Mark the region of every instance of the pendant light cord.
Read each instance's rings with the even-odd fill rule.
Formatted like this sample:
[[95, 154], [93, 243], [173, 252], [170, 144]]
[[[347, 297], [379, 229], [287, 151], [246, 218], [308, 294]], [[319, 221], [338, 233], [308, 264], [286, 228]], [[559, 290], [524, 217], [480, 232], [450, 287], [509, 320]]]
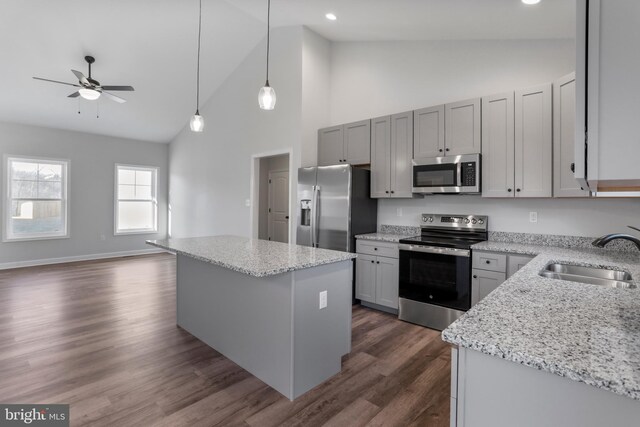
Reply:
[[199, 112], [199, 94], [200, 72], [200, 61], [201, 39], [201, 31], [202, 9], [202, 0], [199, 0], [199, 19], [198, 38], [197, 61], [197, 105], [196, 114], [200, 113]]
[[270, 40], [270, 0], [268, 0], [268, 10], [267, 31], [267, 49], [266, 70], [266, 81], [268, 87], [269, 77], [269, 62]]

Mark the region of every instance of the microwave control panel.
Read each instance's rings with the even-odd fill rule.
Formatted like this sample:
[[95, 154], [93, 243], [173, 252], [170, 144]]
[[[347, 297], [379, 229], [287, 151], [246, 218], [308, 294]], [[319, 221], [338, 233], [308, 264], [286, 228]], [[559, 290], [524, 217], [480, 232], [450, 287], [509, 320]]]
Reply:
[[461, 164], [461, 185], [464, 187], [476, 187], [476, 162], [466, 162]]

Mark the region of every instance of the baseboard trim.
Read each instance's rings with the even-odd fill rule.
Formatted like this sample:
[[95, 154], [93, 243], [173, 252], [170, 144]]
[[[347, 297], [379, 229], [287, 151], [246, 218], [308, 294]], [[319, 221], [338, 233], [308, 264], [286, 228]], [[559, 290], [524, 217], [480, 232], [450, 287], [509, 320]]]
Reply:
[[95, 260], [113, 258], [132, 256], [145, 255], [165, 252], [168, 253], [165, 249], [154, 248], [145, 249], [125, 251], [74, 256], [55, 258], [51, 258], [35, 260], [21, 261], [4, 263], [0, 263], [0, 270], [46, 265], [83, 261]]

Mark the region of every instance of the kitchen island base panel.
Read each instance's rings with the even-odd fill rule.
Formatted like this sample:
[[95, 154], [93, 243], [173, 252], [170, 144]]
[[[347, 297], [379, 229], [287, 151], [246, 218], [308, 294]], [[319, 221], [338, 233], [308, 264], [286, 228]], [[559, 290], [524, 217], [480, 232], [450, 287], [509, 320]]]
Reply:
[[[341, 357], [351, 351], [351, 290], [352, 264], [351, 260], [260, 278], [254, 277], [181, 255], [177, 255], [177, 321], [178, 325], [287, 397], [292, 400], [341, 371]], [[327, 290], [327, 307], [319, 310], [319, 292]]]
[[538, 426], [578, 426], [582, 427], [623, 426], [631, 425], [640, 419], [640, 404], [636, 400], [576, 381], [570, 381], [560, 376], [464, 348], [454, 349], [452, 356], [452, 405], [457, 405], [457, 409], [452, 407], [451, 427], [460, 427], [490, 426], [494, 427], [509, 426], [531, 427]]

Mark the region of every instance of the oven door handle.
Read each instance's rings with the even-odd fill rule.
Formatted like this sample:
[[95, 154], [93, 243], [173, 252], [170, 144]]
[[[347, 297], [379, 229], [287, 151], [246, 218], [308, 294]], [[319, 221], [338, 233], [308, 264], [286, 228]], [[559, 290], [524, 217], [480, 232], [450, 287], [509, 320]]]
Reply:
[[403, 244], [399, 244], [398, 247], [400, 251], [408, 251], [426, 253], [448, 255], [463, 257], [471, 257], [470, 250], [451, 248], [436, 247], [428, 246], [417, 245]]

